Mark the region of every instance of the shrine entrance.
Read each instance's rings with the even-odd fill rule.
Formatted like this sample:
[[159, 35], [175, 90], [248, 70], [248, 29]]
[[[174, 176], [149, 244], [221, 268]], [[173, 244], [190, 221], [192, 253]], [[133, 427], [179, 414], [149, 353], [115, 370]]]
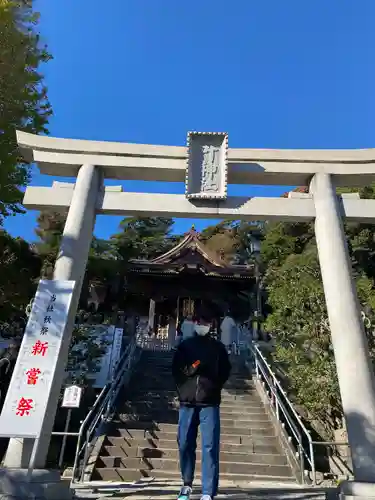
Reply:
[[132, 312], [141, 317], [148, 316], [148, 335], [171, 340], [171, 346], [175, 344], [175, 336], [182, 321], [189, 315], [193, 316], [201, 306], [205, 306], [211, 311], [215, 319], [214, 329], [219, 333], [219, 325], [227, 310], [231, 310], [238, 321], [246, 321], [251, 313], [251, 298], [255, 291], [254, 264], [237, 264], [229, 261], [222, 252], [216, 252], [209, 249], [193, 226], [177, 245], [163, 255], [151, 260], [130, 260], [126, 277], [126, 314]]
[[[187, 147], [142, 145], [52, 138], [17, 132], [17, 138], [20, 149], [26, 160], [35, 162], [43, 174], [76, 178], [75, 184], [53, 182], [52, 187], [27, 187], [24, 199], [25, 207], [36, 210], [69, 211], [54, 272], [53, 282], [59, 296], [61, 313], [54, 318], [54, 344], [56, 357], [49, 359], [49, 370], [44, 375], [43, 395], [45, 403], [26, 418], [16, 414], [17, 402], [28, 392], [32, 401], [33, 388], [28, 387], [20, 364], [28, 362], [29, 353], [26, 343], [20, 350], [26, 357], [20, 356], [0, 420], [1, 433], [10, 437], [30, 439], [12, 439], [5, 460], [7, 466], [21, 469], [29, 466], [31, 457], [36, 468], [44, 468], [66, 364], [71, 336], [94, 226], [96, 215], [101, 214], [179, 217], [263, 221], [315, 221], [315, 232], [343, 407], [352, 454], [355, 479], [363, 489], [364, 484], [375, 485], [375, 443], [371, 437], [375, 426], [375, 384], [366, 337], [364, 331], [343, 228], [343, 220], [375, 223], [375, 200], [360, 200], [358, 195], [336, 195], [336, 186], [364, 185], [375, 180], [375, 150], [326, 151], [290, 150], [264, 150], [228, 148], [228, 135], [223, 133], [188, 133]], [[227, 196], [228, 183], [299, 186], [309, 186], [309, 194], [290, 193], [288, 198], [238, 197]], [[121, 186], [103, 186], [103, 179], [110, 179], [185, 182], [185, 195], [123, 192]], [[36, 323], [29, 322], [23, 341], [28, 343], [31, 337], [40, 341]], [[47, 283], [48, 292], [41, 305], [51, 296], [52, 285]], [[19, 424], [15, 434], [12, 419]]]

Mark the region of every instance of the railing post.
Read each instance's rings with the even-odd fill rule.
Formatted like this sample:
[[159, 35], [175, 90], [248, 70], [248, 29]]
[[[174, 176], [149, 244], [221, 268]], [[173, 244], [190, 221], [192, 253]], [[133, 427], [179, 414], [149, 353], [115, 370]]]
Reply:
[[86, 439], [84, 455], [82, 466], [81, 477], [81, 482], [84, 482], [84, 479], [87, 461], [88, 461], [88, 457], [89, 451], [88, 452], [89, 446], [89, 431], [87, 431], [86, 435]]
[[317, 485], [316, 484], [316, 475], [315, 460], [313, 443], [311, 437], [309, 430], [308, 433], [309, 447], [310, 461], [312, 473], [312, 478], [313, 486]]
[[275, 407], [276, 417], [277, 415], [277, 420], [279, 420], [279, 407], [278, 400], [277, 389], [276, 378], [274, 374], [272, 372], [272, 381], [273, 385], [272, 390], [272, 402]]
[[279, 398], [275, 397], [275, 407], [276, 417], [278, 421], [280, 421], [279, 408], [279, 404], [278, 399]]
[[305, 479], [304, 468], [305, 470], [304, 463], [304, 452], [303, 447], [301, 442], [299, 442], [298, 445], [298, 451], [300, 460], [301, 476], [301, 480], [303, 484], [305, 483]]
[[259, 380], [260, 379], [260, 375], [258, 363], [258, 358], [257, 353], [254, 353], [255, 369], [256, 374], [256, 378]]

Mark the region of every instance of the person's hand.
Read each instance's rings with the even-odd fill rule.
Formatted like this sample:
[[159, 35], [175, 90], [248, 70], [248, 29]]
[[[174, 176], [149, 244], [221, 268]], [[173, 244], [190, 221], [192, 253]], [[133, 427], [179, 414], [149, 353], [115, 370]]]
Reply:
[[190, 377], [195, 375], [197, 372], [201, 364], [201, 362], [200, 360], [196, 360], [195, 362], [185, 368], [185, 374]]

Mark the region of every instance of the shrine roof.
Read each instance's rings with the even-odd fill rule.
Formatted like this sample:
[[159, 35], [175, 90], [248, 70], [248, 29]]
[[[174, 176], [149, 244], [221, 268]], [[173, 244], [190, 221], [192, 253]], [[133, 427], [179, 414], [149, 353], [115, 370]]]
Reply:
[[253, 265], [240, 265], [229, 263], [223, 252], [218, 253], [208, 248], [201, 239], [200, 235], [193, 226], [190, 231], [188, 231], [180, 242], [167, 252], [153, 259], [148, 260], [134, 259], [130, 261], [132, 271], [152, 273], [177, 274], [185, 270], [199, 270], [208, 276], [227, 277], [254, 277]]

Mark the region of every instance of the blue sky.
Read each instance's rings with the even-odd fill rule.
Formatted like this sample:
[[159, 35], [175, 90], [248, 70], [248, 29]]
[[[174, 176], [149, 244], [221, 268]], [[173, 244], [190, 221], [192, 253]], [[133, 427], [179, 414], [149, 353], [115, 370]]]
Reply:
[[[54, 59], [43, 68], [54, 113], [50, 126], [51, 136], [157, 144], [184, 145], [188, 130], [228, 131], [230, 147], [279, 148], [358, 148], [375, 146], [375, 69], [373, 51], [375, 44], [375, 4], [374, 0], [203, 0], [112, 0], [104, 3], [98, 0], [36, 0], [35, 5], [42, 15], [40, 29]], [[7, 219], [6, 228], [13, 234], [33, 240], [36, 212]], [[178, 184], [127, 182], [124, 189], [183, 193], [183, 186]], [[285, 191], [283, 187], [231, 186], [230, 194], [275, 196]], [[120, 218], [100, 216], [94, 232], [101, 238], [116, 232]], [[41, 175], [34, 168], [32, 185], [51, 185], [53, 178]], [[176, 221], [175, 231], [185, 231], [191, 226], [192, 220]], [[198, 229], [211, 221], [197, 221]]]

